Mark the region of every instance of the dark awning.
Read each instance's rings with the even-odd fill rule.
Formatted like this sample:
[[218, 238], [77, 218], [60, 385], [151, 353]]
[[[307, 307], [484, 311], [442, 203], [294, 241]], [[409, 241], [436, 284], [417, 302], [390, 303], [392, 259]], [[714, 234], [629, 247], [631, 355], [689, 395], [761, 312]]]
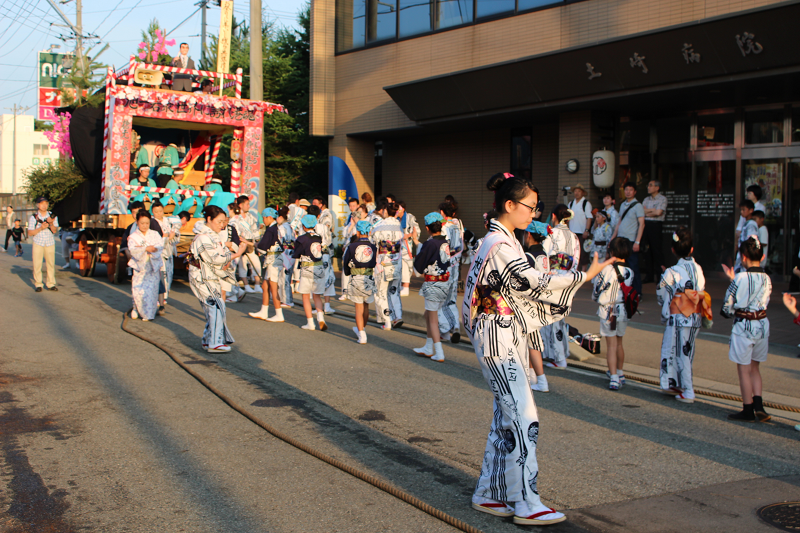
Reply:
[[[603, 100], [668, 89], [672, 90], [708, 84], [732, 83], [742, 79], [789, 75], [800, 72], [800, 53], [797, 24], [800, 19], [800, 1], [774, 7], [748, 11], [624, 38], [391, 86], [383, 88], [409, 118], [420, 125], [541, 108], [575, 104], [581, 101]], [[590, 78], [592, 73], [601, 75]]]

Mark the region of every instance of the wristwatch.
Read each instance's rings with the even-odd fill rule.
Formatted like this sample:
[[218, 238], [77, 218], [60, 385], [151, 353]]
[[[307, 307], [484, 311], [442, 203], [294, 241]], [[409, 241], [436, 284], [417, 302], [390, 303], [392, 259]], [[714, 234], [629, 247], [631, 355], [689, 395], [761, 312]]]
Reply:
[[635, 241], [634, 244], [639, 244], [640, 242], [639, 241]]

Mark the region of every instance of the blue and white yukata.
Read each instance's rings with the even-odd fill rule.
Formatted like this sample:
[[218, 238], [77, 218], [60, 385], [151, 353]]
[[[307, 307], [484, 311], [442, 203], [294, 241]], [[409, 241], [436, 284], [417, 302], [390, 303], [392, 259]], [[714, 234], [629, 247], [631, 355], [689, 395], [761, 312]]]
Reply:
[[202, 338], [203, 346], [212, 348], [233, 343], [234, 340], [226, 324], [226, 306], [222, 296], [221, 281], [226, 280], [229, 284], [236, 283], [231, 273], [223, 269], [231, 260], [231, 253], [218, 233], [213, 231], [204, 224], [199, 224], [194, 227], [195, 236], [190, 249], [195, 261], [189, 265], [189, 280], [192, 291], [201, 303], [206, 318], [206, 322]]
[[406, 211], [400, 220], [404, 233], [404, 239], [401, 246], [402, 268], [402, 284], [410, 283], [411, 274], [414, 269], [414, 258], [413, 249], [414, 235], [419, 236], [420, 232], [419, 226], [414, 215], [411, 214]]
[[602, 262], [606, 259], [607, 251], [610, 240], [613, 233], [614, 226], [608, 221], [599, 226], [595, 226], [592, 231], [592, 243], [590, 251], [590, 262], [594, 253], [598, 253], [598, 260]]
[[[163, 247], [162, 256], [161, 279], [165, 290], [164, 294], [165, 302], [168, 299], [174, 274], [174, 260], [176, 253], [176, 246], [180, 239], [181, 218], [176, 217], [166, 217], [158, 221], [163, 233]], [[174, 237], [170, 240], [169, 236], [170, 231], [174, 233]]]
[[[236, 229], [240, 239], [248, 241], [254, 244], [258, 234], [258, 222], [256, 218], [253, 214], [249, 213], [242, 213], [231, 218], [230, 222]], [[247, 286], [248, 282], [248, 267], [252, 269], [254, 276], [260, 277], [261, 271], [261, 263], [255, 250], [251, 252], [246, 252], [239, 258], [238, 267], [238, 273], [239, 277]]]
[[[734, 321], [729, 346], [729, 359], [737, 364], [748, 365], [753, 361], [760, 362], [766, 361], [768, 350], [770, 325], [766, 312], [772, 289], [771, 280], [761, 267], [752, 267], [744, 271], [736, 274], [726, 292], [725, 300], [720, 314], [726, 318], [734, 317]], [[735, 316], [737, 311], [753, 313], [763, 313], [763, 318], [752, 320]]]
[[623, 337], [626, 331], [628, 319], [623, 300], [623, 294], [618, 277], [621, 275], [624, 284], [628, 287], [632, 287], [634, 276], [633, 270], [624, 263], [618, 262], [611, 265], [606, 265], [600, 273], [593, 280], [592, 300], [599, 304], [597, 314], [600, 319], [600, 334], [604, 337]]
[[279, 235], [283, 252], [282, 256], [283, 270], [283, 283], [278, 282], [279, 288], [279, 299], [284, 304], [293, 305], [293, 295], [291, 287], [292, 275], [295, 261], [293, 255], [295, 236], [294, 231], [288, 221], [279, 225]]
[[679, 259], [676, 265], [664, 271], [657, 289], [657, 301], [661, 309], [661, 323], [666, 326], [661, 346], [660, 385], [663, 390], [675, 388], [685, 392], [688, 399], [694, 397], [692, 371], [696, 337], [702, 323], [702, 317], [696, 312], [687, 317], [680, 313], [670, 314], [670, 305], [676, 294], [686, 290], [705, 291], [705, 280], [703, 270], [691, 257]]
[[398, 219], [394, 217], [387, 217], [374, 226], [370, 234], [370, 240], [378, 249], [378, 260], [375, 270], [376, 294], [375, 300], [377, 320], [387, 328], [391, 328], [393, 321], [402, 320], [402, 304], [400, 296], [400, 291], [402, 276], [402, 260], [400, 250], [405, 235]]
[[331, 258], [331, 252], [333, 236], [333, 216], [331, 211], [327, 208], [322, 210], [318, 218], [318, 223], [315, 227], [315, 232], [322, 237], [323, 255], [323, 266], [325, 270], [325, 276], [326, 284], [323, 296], [336, 296], [335, 283], [335, 275]]
[[323, 295], [326, 287], [325, 271], [323, 261], [322, 238], [312, 230], [299, 236], [295, 241], [293, 256], [295, 260], [294, 271], [294, 280], [298, 282], [297, 289], [298, 294], [312, 294]]
[[[546, 273], [550, 271], [549, 259], [546, 252], [543, 244], [534, 244], [527, 249], [526, 254], [526, 258], [530, 266], [540, 273]], [[543, 335], [550, 335], [552, 325], [548, 324], [528, 334], [529, 348], [542, 353], [544, 348]]]
[[343, 269], [350, 281], [349, 289], [347, 293], [348, 299], [354, 303], [363, 304], [373, 303], [376, 290], [374, 275], [374, 270], [377, 264], [377, 247], [369, 241], [369, 237], [362, 237], [349, 244], [343, 254]]
[[[549, 258], [550, 270], [557, 271], [577, 271], [581, 253], [580, 242], [576, 234], [571, 231], [566, 222], [563, 221], [551, 228], [553, 232], [549, 236], [549, 246], [546, 250]], [[565, 320], [561, 319], [551, 324], [549, 338], [543, 338], [543, 358], [552, 359], [557, 366], [564, 367], [569, 353], [569, 327]]]
[[452, 258], [450, 254], [449, 243], [444, 235], [435, 235], [424, 242], [414, 261], [414, 270], [425, 277], [419, 293], [424, 299], [424, 306], [426, 311], [439, 311], [447, 303], [451, 290], [452, 282], [449, 271]]
[[757, 222], [752, 218], [745, 221], [741, 231], [737, 245], [737, 251], [734, 268], [734, 272], [737, 273], [745, 271], [745, 268], [742, 263], [741, 254], [738, 250], [745, 241], [752, 237], [756, 239], [759, 239], [759, 234]]
[[542, 274], [531, 267], [520, 244], [511, 232], [495, 220], [491, 220], [490, 231], [478, 249], [465, 281], [465, 296], [461, 314], [463, 323], [473, 345], [484, 377], [494, 397], [494, 411], [478, 482], [473, 497], [488, 498], [503, 502], [526, 502], [532, 509], [540, 506], [536, 449], [539, 433], [538, 413], [526, 375], [528, 366], [528, 335], [546, 324], [557, 320], [568, 312], [575, 292], [586, 279], [586, 273], [574, 271]]
[[[142, 319], [151, 320], [155, 318], [158, 308], [158, 302], [159, 282], [161, 278], [163, 239], [156, 231], [149, 229], [144, 235], [137, 225], [127, 238], [128, 248], [131, 255], [128, 265], [133, 270], [132, 283], [132, 297], [134, 309]], [[157, 250], [152, 253], [146, 251], [147, 246], [152, 246]]]
[[457, 302], [458, 296], [458, 282], [459, 278], [461, 261], [464, 250], [464, 233], [463, 226], [460, 220], [455, 218], [451, 218], [446, 220], [442, 227], [442, 234], [446, 236], [450, 249], [451, 259], [449, 270], [451, 285], [447, 300], [444, 306], [438, 311], [438, 319], [440, 332], [443, 336], [449, 333], [455, 333], [460, 331], [460, 322]]

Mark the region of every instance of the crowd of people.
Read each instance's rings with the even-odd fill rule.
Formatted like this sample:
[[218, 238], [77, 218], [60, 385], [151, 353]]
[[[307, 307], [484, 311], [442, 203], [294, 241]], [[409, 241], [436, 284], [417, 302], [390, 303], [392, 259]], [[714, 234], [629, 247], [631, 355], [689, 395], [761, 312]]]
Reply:
[[[396, 196], [350, 198], [344, 233], [340, 299], [349, 299], [355, 305], [355, 340], [366, 345], [369, 308], [373, 302], [380, 327], [387, 331], [403, 326], [403, 297], [408, 295], [412, 275], [424, 278], [419, 293], [424, 299], [426, 343], [413, 352], [437, 362], [445, 361], [442, 341], [459, 342], [462, 325], [473, 346], [483, 375], [494, 396], [494, 411], [480, 475], [472, 500], [472, 508], [525, 525], [546, 525], [564, 521], [564, 514], [543, 505], [539, 497], [536, 450], [540, 424], [532, 392], [549, 392], [545, 368], [564, 369], [569, 352], [569, 327], [565, 321], [579, 286], [592, 281], [592, 299], [597, 303], [600, 335], [605, 338], [609, 389], [618, 390], [625, 384], [623, 339], [641, 286], [638, 257], [642, 238], [649, 239], [651, 249], [660, 247], [660, 220], [667, 208], [656, 181], [648, 185], [649, 198], [639, 204], [634, 183], [624, 183], [625, 200], [617, 212], [611, 193], [603, 196], [603, 209], [592, 209], [580, 184], [573, 188], [573, 202], [556, 205], [546, 217], [536, 186], [526, 180], [504, 172], [491, 177], [486, 186], [495, 196], [493, 209], [484, 214], [486, 235], [479, 239], [458, 220], [458, 202], [450, 195], [424, 217], [425, 240], [416, 219]], [[229, 352], [234, 339], [226, 323], [226, 305], [240, 301], [249, 293], [261, 294], [262, 306], [249, 316], [272, 323], [284, 322], [283, 309], [294, 307], [294, 294], [300, 294], [306, 320], [301, 329], [326, 331], [326, 316], [335, 313], [329, 301], [336, 296], [334, 268], [333, 215], [322, 195], [309, 202], [293, 193], [287, 205], [266, 207], [260, 214], [251, 212], [249, 197], [220, 192], [214, 195], [193, 227], [194, 236], [187, 258], [190, 288], [202, 306], [206, 321], [200, 345], [211, 354]], [[758, 190], [748, 189], [748, 198], [741, 203], [736, 265], [724, 268], [731, 281], [722, 306], [721, 316], [734, 319], [728, 358], [737, 365], [743, 402], [742, 411], [728, 416], [732, 421], [753, 422], [771, 419], [763, 405], [760, 367], [768, 352], [769, 321], [765, 315], [772, 287], [762, 265], [767, 244], [759, 236]], [[681, 226], [671, 236], [676, 265], [647, 272], [657, 284], [656, 296], [665, 328], [661, 348], [660, 385], [663, 392], [686, 404], [695, 401], [692, 367], [697, 333], [712, 317], [702, 268], [694, 261], [692, 231]], [[181, 228], [193, 217], [186, 211], [167, 217], [157, 197], [147, 210], [139, 200], [129, 205], [135, 221], [127, 228], [122, 249], [132, 273], [132, 319], [152, 320], [166, 309]], [[35, 290], [42, 291], [41, 262], [47, 262], [47, 289], [55, 290], [53, 238], [59, 226], [42, 197], [27, 227], [33, 244]], [[470, 264], [460, 310], [457, 303], [460, 264]], [[784, 303], [800, 323], [800, 314], [793, 296], [784, 295]], [[656, 251], [647, 263], [654, 267], [665, 261]], [[16, 219], [9, 235], [17, 240], [19, 223]]]

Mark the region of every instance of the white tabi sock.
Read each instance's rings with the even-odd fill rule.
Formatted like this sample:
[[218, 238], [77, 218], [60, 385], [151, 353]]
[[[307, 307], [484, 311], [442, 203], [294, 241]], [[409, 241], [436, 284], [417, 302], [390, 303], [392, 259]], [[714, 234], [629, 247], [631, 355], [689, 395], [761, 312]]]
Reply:
[[325, 321], [324, 311], [317, 311], [317, 321], [321, 323]]
[[414, 351], [421, 354], [429, 355], [433, 355], [433, 342], [432, 338], [428, 337], [424, 346], [420, 348], [415, 348]]
[[431, 358], [431, 360], [440, 362], [444, 361], [445, 357], [443, 351], [441, 342], [433, 343], [434, 354]]
[[274, 316], [267, 319], [267, 321], [274, 322], [283, 322], [284, 320], [282, 309], [278, 307]]

